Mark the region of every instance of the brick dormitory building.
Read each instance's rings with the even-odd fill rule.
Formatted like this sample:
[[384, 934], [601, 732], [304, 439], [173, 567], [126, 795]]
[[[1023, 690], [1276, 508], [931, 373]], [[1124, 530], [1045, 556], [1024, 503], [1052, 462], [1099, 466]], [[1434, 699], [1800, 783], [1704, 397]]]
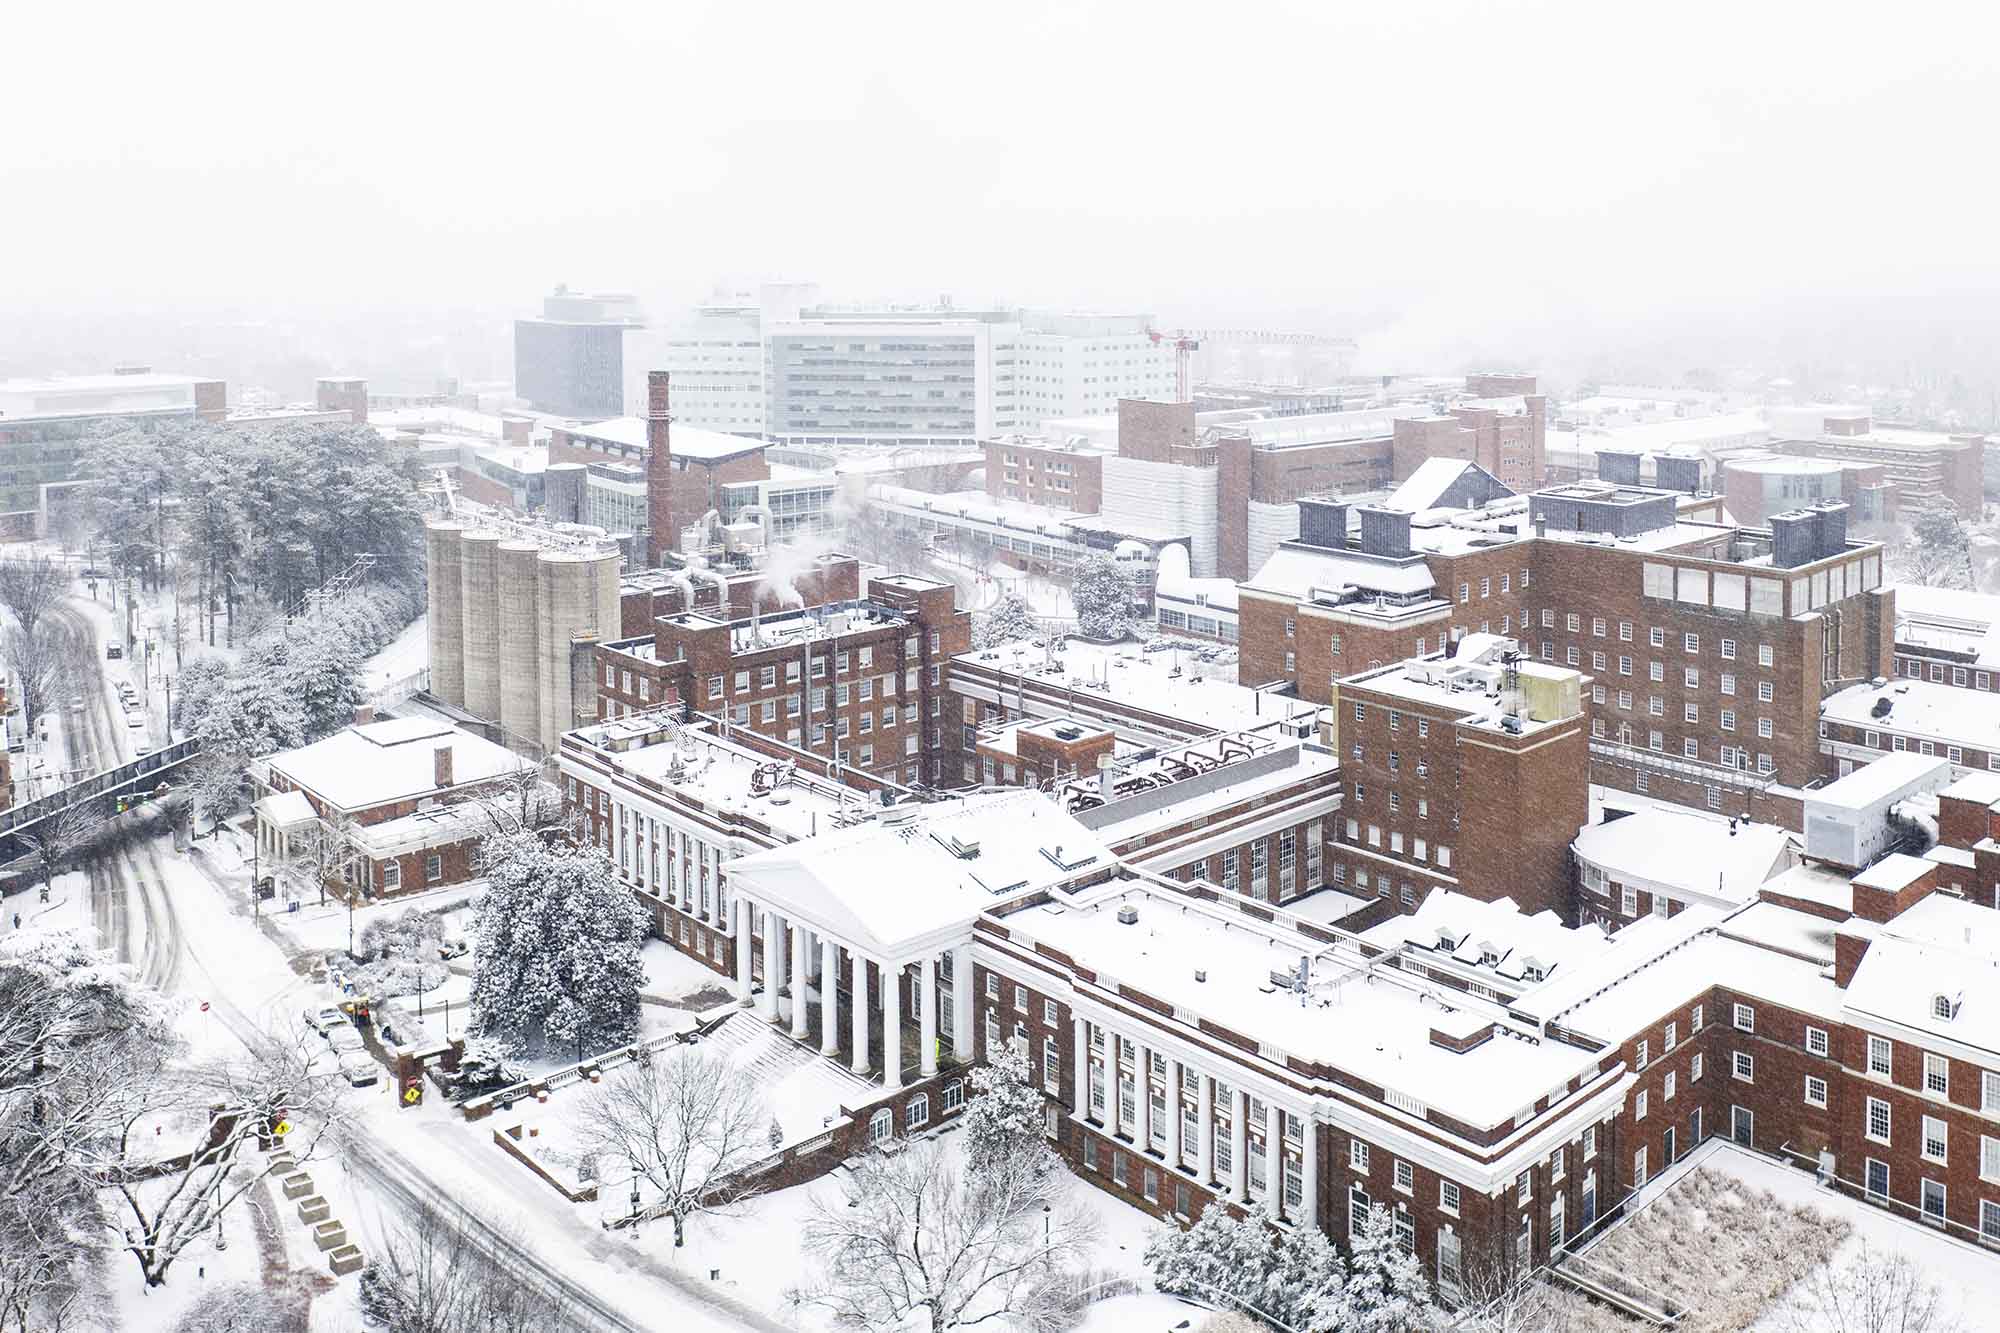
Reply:
[[[1336, 823], [1329, 749], [1270, 726], [1229, 746], [1207, 741], [1206, 764], [1156, 784], [1075, 774], [1053, 792], [996, 790], [888, 808], [859, 779], [765, 737], [656, 711], [570, 732], [560, 755], [566, 795], [653, 914], [658, 932], [732, 984], [752, 1023], [849, 1081], [828, 1135], [851, 1147], [927, 1131], [963, 1110], [966, 1070], [1009, 1040], [1024, 1042], [1045, 1095], [1049, 1137], [1084, 1178], [1155, 1215], [1187, 1220], [1215, 1201], [1347, 1241], [1367, 1205], [1389, 1208], [1397, 1236], [1451, 1296], [1480, 1265], [1559, 1262], [1573, 1240], [1618, 1213], [1666, 1166], [1717, 1134], [1816, 1171], [1837, 1187], [1967, 1239], [2000, 1242], [2000, 916], [1941, 890], [1945, 865], [1897, 853], [1858, 867], [1809, 858], [1731, 903], [1695, 902], [1605, 928], [1566, 926], [1554, 910], [1427, 884], [1415, 910], [1326, 921], [1292, 909], [1275, 882], [1219, 884], [1217, 853], [1193, 843], [1271, 803], [1298, 802], [1278, 822]], [[1521, 739], [1568, 726], [1574, 673], [1548, 671], [1553, 707], [1523, 701]], [[1326, 834], [1318, 850], [1323, 878], [1341, 852]], [[1298, 875], [1316, 878], [1300, 845]]]
[[1881, 544], [1847, 537], [1845, 505], [1831, 503], [1773, 516], [1767, 530], [1726, 524], [1692, 468], [1681, 492], [1604, 482], [1553, 487], [1515, 498], [1470, 464], [1444, 464], [1467, 475], [1415, 477], [1381, 506], [1350, 506], [1331, 500], [1302, 502], [1301, 530], [1239, 592], [1242, 681], [1279, 683], [1304, 699], [1330, 703], [1342, 681], [1416, 657], [1441, 654], [1470, 633], [1515, 637], [1527, 658], [1585, 673], [1591, 781], [1709, 808], [1754, 806], [1761, 817], [1798, 827], [1797, 791], [1828, 772], [1818, 736], [1821, 702], [1849, 685], [1892, 673], [1896, 594], [1883, 583]]

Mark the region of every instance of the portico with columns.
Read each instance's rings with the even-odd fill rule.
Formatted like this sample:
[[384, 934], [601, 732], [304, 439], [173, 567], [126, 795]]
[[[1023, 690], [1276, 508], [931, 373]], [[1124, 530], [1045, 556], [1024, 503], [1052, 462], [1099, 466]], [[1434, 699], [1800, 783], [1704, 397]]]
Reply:
[[[974, 925], [989, 908], [1047, 892], [1080, 870], [1111, 865], [1110, 854], [1080, 825], [1031, 793], [1009, 793], [972, 802], [897, 810], [873, 824], [823, 835], [810, 843], [764, 849], [726, 864], [734, 921], [737, 1001], [801, 1042], [894, 1090], [976, 1059], [973, 976]], [[991, 840], [1004, 830], [1011, 836], [1005, 845]]]

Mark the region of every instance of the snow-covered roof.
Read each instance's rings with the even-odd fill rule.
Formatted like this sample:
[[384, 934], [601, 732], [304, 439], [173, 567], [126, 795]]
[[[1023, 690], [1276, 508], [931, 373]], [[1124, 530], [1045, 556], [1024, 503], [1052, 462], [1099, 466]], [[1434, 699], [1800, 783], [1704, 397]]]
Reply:
[[1852, 885], [1894, 893], [1900, 891], [1934, 869], [1934, 865], [1923, 858], [1899, 852], [1886, 856], [1854, 876], [1851, 881]]
[[1950, 797], [1989, 806], [2000, 801], [2000, 773], [1985, 771], [1973, 771], [1959, 778], [1938, 794], [1942, 797]]
[[1972, 665], [1987, 667], [2000, 666], [2000, 596], [1911, 584], [1895, 584], [1893, 590], [1896, 596], [1897, 625], [1895, 637], [1898, 643], [1971, 654]]
[[1427, 458], [1383, 503], [1385, 507], [1417, 513], [1438, 507], [1445, 495], [1467, 470], [1476, 470], [1478, 465], [1468, 460], [1445, 457]]
[[[669, 452], [673, 457], [704, 461], [715, 461], [764, 450], [768, 446], [764, 441], [677, 423], [670, 429]], [[560, 428], [579, 439], [599, 440], [629, 448], [647, 448], [647, 419], [638, 417], [622, 416], [584, 424], [569, 424]]]
[[1417, 958], [1446, 959], [1465, 968], [1490, 970], [1509, 990], [1540, 983], [1528, 975], [1533, 969], [1544, 981], [1568, 965], [1593, 957], [1610, 947], [1610, 938], [1600, 926], [1567, 927], [1555, 912], [1546, 910], [1532, 915], [1522, 913], [1512, 897], [1489, 901], [1437, 888], [1427, 895], [1414, 914], [1394, 916], [1362, 933], [1365, 940], [1390, 948], [1407, 943]]
[[[1846, 990], [1846, 1009], [1860, 1024], [1878, 1018], [1986, 1052], [2000, 1052], [2000, 913], [1949, 895], [1931, 894], [1877, 931]], [[1939, 1017], [1933, 1008], [1937, 996], [1944, 996], [1951, 1010], [1950, 1017]]]
[[[2000, 694], [1899, 677], [1879, 686], [1858, 683], [1825, 698], [1821, 708], [1822, 718], [1866, 729], [1912, 735], [1985, 751], [2000, 751]], [[1933, 757], [1904, 752], [1875, 761], [1851, 777], [1875, 769], [1890, 757], [1934, 761]], [[1889, 711], [1878, 717], [1873, 711], [1878, 700], [1889, 700]]]
[[[1722, 980], [1740, 994], [1831, 1019], [1841, 1011], [1841, 993], [1820, 961], [1798, 958], [1722, 933], [1710, 909], [1692, 909], [1668, 920], [1667, 925], [1695, 915], [1695, 931], [1665, 950], [1624, 952], [1624, 937], [1639, 926], [1628, 926], [1614, 937], [1619, 946], [1605, 956], [1630, 966], [1624, 974], [1553, 1017], [1565, 1027], [1616, 1042], [1686, 1006]], [[1726, 1016], [1710, 1013], [1707, 1022], [1726, 1022]]]
[[[952, 669], [991, 672], [1001, 676], [1007, 698], [988, 700], [1044, 717], [1058, 711], [1108, 720], [1123, 737], [1129, 730], [1120, 724], [1132, 709], [1179, 721], [1178, 735], [1192, 735], [1200, 727], [1218, 731], [1238, 731], [1287, 717], [1315, 715], [1318, 706], [1204, 675], [1204, 666], [1170, 650], [1149, 652], [1134, 644], [1097, 644], [1071, 637], [1053, 658], [1043, 644], [1022, 640], [956, 655]], [[993, 691], [969, 673], [953, 682], [959, 693], [982, 697], [980, 690]], [[1064, 694], [1060, 707], [1037, 700], [1032, 691], [1039, 688]], [[1015, 677], [1024, 678], [1025, 692], [1014, 684]]]
[[530, 766], [527, 761], [503, 747], [430, 717], [409, 717], [350, 726], [322, 740], [270, 758], [270, 770], [342, 810], [355, 811], [422, 796], [441, 790], [435, 776], [436, 750], [451, 750], [451, 789], [512, 774]]
[[[1283, 911], [1268, 923], [1238, 913], [1234, 903], [1208, 903], [1132, 878], [1086, 890], [1073, 901], [1034, 906], [1005, 914], [1004, 923], [1017, 941], [1052, 947], [1121, 988], [1255, 1039], [1281, 1063], [1288, 1055], [1325, 1065], [1474, 1127], [1498, 1126], [1572, 1081], [1597, 1077], [1597, 1053], [1559, 1042], [1527, 1040], [1509, 1027], [1499, 1006], [1391, 967], [1370, 967], [1354, 944], [1327, 945], [1301, 932]], [[1479, 1028], [1494, 1025], [1493, 1036], [1460, 1052], [1432, 1042], [1433, 1029]], [[1308, 998], [1273, 985], [1273, 973], [1295, 969], [1303, 955], [1312, 957]], [[1122, 923], [1119, 909], [1131, 907], [1137, 919]]]
[[824, 832], [809, 841], [772, 848], [727, 862], [723, 868], [739, 893], [817, 928], [877, 960], [897, 963], [967, 932], [980, 913], [1112, 868], [1115, 859], [1099, 839], [1040, 791], [982, 793], [937, 805], [896, 807], [869, 824]]
[[350, 840], [364, 855], [375, 858], [405, 854], [480, 837], [497, 829], [492, 816], [478, 801], [461, 801], [355, 829]]
[[1573, 845], [1577, 857], [1623, 883], [1686, 901], [1695, 897], [1736, 902], [1750, 902], [1764, 882], [1793, 863], [1793, 836], [1781, 826], [1728, 819], [1690, 810], [1649, 808], [1581, 829]]
[[1155, 588], [1156, 599], [1167, 599], [1192, 608], [1207, 608], [1234, 613], [1238, 608], [1238, 585], [1234, 579], [1192, 576], [1186, 545], [1176, 542], [1166, 546], [1159, 552]]
[[1423, 559], [1395, 560], [1352, 552], [1337, 552], [1296, 542], [1282, 542], [1245, 586], [1253, 590], [1277, 593], [1295, 600], [1307, 600], [1315, 589], [1335, 589], [1348, 586], [1398, 596], [1421, 596], [1435, 590], [1435, 581]]
[[1774, 877], [1763, 886], [1764, 891], [1790, 899], [1822, 905], [1834, 912], [1844, 915], [1852, 912], [1853, 897], [1851, 880], [1847, 873], [1812, 862], [1806, 862], [1795, 866]]
[[254, 804], [253, 809], [260, 822], [283, 831], [316, 821], [317, 815], [304, 793], [296, 790], [287, 790], [264, 797]]

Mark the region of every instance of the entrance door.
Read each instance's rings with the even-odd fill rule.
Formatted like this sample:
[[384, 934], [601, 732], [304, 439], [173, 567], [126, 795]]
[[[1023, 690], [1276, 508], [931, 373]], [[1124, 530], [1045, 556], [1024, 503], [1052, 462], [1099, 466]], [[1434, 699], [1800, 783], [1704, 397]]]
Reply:
[[1672, 1126], [1665, 1128], [1663, 1147], [1663, 1164], [1670, 1164], [1677, 1160], [1676, 1145], [1676, 1131]]
[[1698, 1146], [1703, 1141], [1702, 1128], [1702, 1108], [1696, 1107], [1690, 1115], [1690, 1146]]
[[1741, 1106], [1733, 1106], [1732, 1111], [1732, 1139], [1743, 1147], [1754, 1147], [1754, 1115], [1749, 1109]]

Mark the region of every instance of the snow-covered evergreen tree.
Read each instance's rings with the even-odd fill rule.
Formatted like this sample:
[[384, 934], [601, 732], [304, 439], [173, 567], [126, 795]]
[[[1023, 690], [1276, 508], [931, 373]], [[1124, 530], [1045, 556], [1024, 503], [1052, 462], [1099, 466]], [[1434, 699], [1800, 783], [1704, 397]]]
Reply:
[[1261, 1311], [1268, 1296], [1268, 1280], [1275, 1267], [1275, 1245], [1272, 1231], [1260, 1216], [1239, 1216], [1223, 1203], [1211, 1202], [1192, 1226], [1184, 1230], [1169, 1223], [1151, 1232], [1142, 1258], [1152, 1272], [1155, 1287], [1165, 1294], [1190, 1296], [1226, 1305], [1233, 1303]]
[[481, 852], [489, 888], [477, 911], [477, 958], [472, 987], [473, 1030], [500, 1039], [517, 1051], [590, 1052], [630, 1042], [636, 1036], [640, 985], [645, 975], [640, 953], [647, 924], [647, 916], [600, 849], [548, 842], [530, 832], [490, 837]]
[[975, 1068], [971, 1075], [972, 1095], [963, 1118], [968, 1162], [975, 1171], [998, 1161], [1027, 1155], [1054, 1163], [1043, 1136], [1044, 1094], [1035, 1080], [1025, 1042], [1011, 1039], [1000, 1053], [989, 1052], [989, 1063]]
[[1349, 1270], [1345, 1291], [1344, 1333], [1423, 1333], [1438, 1326], [1439, 1316], [1430, 1287], [1416, 1258], [1397, 1243], [1393, 1217], [1387, 1209], [1375, 1205], [1368, 1210], [1360, 1233], [1350, 1239]]
[[1313, 1226], [1295, 1226], [1276, 1243], [1259, 1306], [1300, 1333], [1338, 1333], [1347, 1314], [1344, 1289], [1348, 1273], [1344, 1260], [1322, 1231]]
[[1034, 640], [1042, 637], [1043, 631], [1033, 614], [1030, 604], [1022, 597], [1012, 593], [1003, 595], [991, 610], [975, 613], [973, 640], [975, 648], [985, 649], [1020, 640]]
[[1117, 640], [1125, 638], [1131, 630], [1132, 583], [1127, 572], [1111, 556], [1100, 554], [1089, 557], [1077, 565], [1072, 581], [1072, 600], [1077, 614], [1080, 633], [1090, 638]]

